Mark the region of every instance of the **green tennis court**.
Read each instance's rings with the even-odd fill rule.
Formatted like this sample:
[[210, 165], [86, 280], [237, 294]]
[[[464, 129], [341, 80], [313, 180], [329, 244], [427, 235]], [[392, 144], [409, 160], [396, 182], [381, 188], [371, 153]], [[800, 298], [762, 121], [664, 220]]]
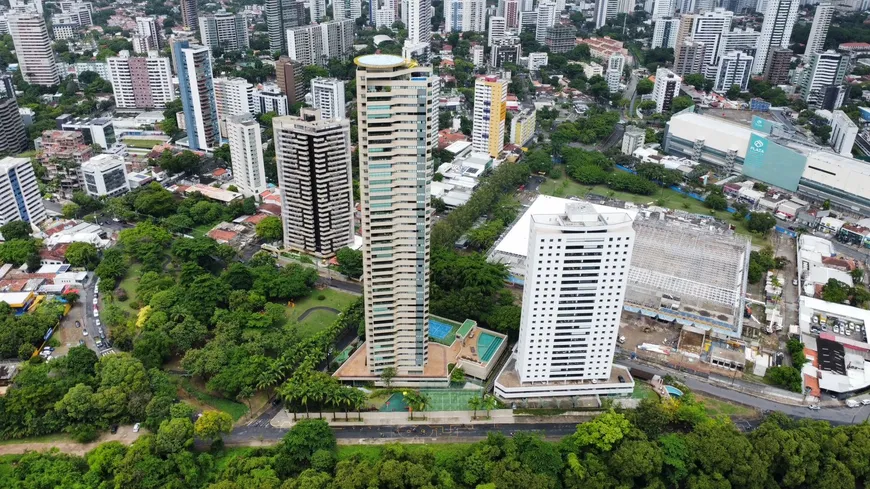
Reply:
[[[430, 399], [430, 403], [425, 411], [465, 411], [469, 410], [468, 403], [469, 398], [480, 396], [480, 392], [473, 390], [451, 389], [424, 389], [419, 391]], [[404, 412], [408, 410], [402, 394], [398, 392], [391, 395], [379, 411], [384, 412]]]

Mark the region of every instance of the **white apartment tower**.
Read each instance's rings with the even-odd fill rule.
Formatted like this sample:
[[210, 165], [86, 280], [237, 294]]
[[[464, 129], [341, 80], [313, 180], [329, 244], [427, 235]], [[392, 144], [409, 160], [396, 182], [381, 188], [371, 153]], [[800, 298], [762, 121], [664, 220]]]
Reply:
[[632, 155], [634, 151], [643, 146], [645, 142], [645, 129], [632, 125], [627, 127], [623, 135], [621, 150], [623, 154]]
[[109, 80], [112, 84], [116, 107], [123, 109], [163, 109], [170, 102], [176, 99], [175, 91], [172, 82], [171, 63], [169, 58], [160, 57], [157, 51], [150, 51], [145, 57], [131, 57], [128, 51], [121, 51], [117, 57], [111, 57], [106, 60], [109, 72]]
[[51, 42], [43, 16], [36, 13], [16, 13], [7, 16], [8, 30], [13, 40], [20, 71], [25, 81], [31, 85], [50, 86], [57, 86], [61, 80], [59, 71], [56, 64]]
[[212, 48], [219, 48], [225, 51], [244, 51], [248, 49], [249, 43], [246, 19], [244, 15], [222, 11], [213, 14], [209, 14], [199, 17], [200, 34], [203, 45]]
[[221, 129], [221, 134], [226, 136], [226, 121], [229, 117], [237, 115], [250, 114], [255, 112], [253, 100], [253, 85], [243, 78], [239, 77], [222, 77], [214, 79], [214, 95], [216, 103], [217, 114]]
[[555, 3], [543, 1], [539, 5], [537, 11], [537, 18], [535, 34], [535, 40], [539, 43], [543, 44], [545, 41], [547, 28], [553, 27], [557, 18], [557, 12]]
[[260, 126], [252, 114], [242, 114], [229, 117], [226, 124], [231, 156], [233, 180], [234, 184], [245, 197], [256, 196], [267, 189], [264, 165]]
[[327, 16], [327, 0], [310, 0], [308, 3], [310, 14], [310, 22], [313, 24], [320, 22], [323, 18]]
[[519, 337], [516, 349], [516, 370], [521, 384], [544, 385], [610, 379], [611, 371], [635, 237], [632, 217], [622, 209], [598, 207], [588, 203], [569, 203], [563, 213], [532, 215]]
[[37, 225], [47, 219], [47, 215], [32, 164], [29, 158], [6, 157], [0, 160], [0, 226], [19, 220]]
[[333, 0], [333, 20], [350, 20], [355, 21], [362, 16], [362, 4], [361, 0]]
[[719, 93], [725, 93], [734, 85], [739, 86], [741, 91], [745, 91], [747, 89], [753, 62], [753, 57], [739, 51], [734, 51], [724, 55], [720, 58], [714, 84], [713, 90]]
[[852, 149], [859, 131], [858, 127], [844, 111], [840, 110], [835, 110], [832, 114], [833, 116], [831, 125], [832, 129], [829, 143], [834, 150], [841, 155], [848, 157], [852, 157]]
[[356, 59], [357, 110], [359, 115], [359, 152], [362, 210], [364, 280], [366, 284], [364, 295], [367, 348], [367, 363], [370, 374], [379, 375], [388, 367], [395, 368], [398, 376], [419, 376], [425, 374], [429, 351], [429, 256], [431, 223], [430, 190], [434, 161], [433, 151], [437, 146], [439, 80], [430, 67], [421, 66], [394, 55], [364, 55]]
[[281, 197], [285, 248], [301, 251], [319, 257], [332, 257], [337, 251], [353, 242], [354, 230], [354, 210], [351, 159], [350, 124], [348, 120], [322, 120], [318, 110], [303, 107], [299, 116], [274, 117], [273, 124], [280, 193]]
[[796, 21], [801, 0], [769, 0], [764, 15], [764, 19], [758, 41], [757, 49], [753, 66], [753, 74], [759, 74], [764, 71], [770, 55], [775, 49], [788, 48], [793, 28]]
[[155, 17], [136, 17], [136, 34], [132, 37], [133, 49], [136, 54], [145, 54], [153, 50], [159, 51], [160, 47], [160, 39]]
[[319, 110], [323, 120], [338, 119], [342, 119], [346, 118], [345, 85], [344, 81], [333, 78], [313, 78], [311, 82], [312, 105]]
[[288, 29], [286, 33], [288, 56], [304, 65], [316, 64], [324, 67], [331, 58], [346, 59], [352, 51], [355, 21], [349, 20], [327, 22], [320, 24]]
[[445, 27], [445, 32], [484, 32], [486, 27], [486, 4], [485, 0], [445, 0], [444, 5]]
[[677, 8], [677, 4], [675, 0], [653, 0], [653, 5], [651, 14], [651, 18], [654, 22], [664, 18], [669, 18], [673, 16]]
[[597, 29], [605, 25], [607, 21], [616, 18], [618, 14], [624, 13], [626, 14], [633, 13], [635, 2], [631, 0], [596, 0], [594, 8], [594, 20]]
[[618, 52], [613, 54], [609, 57], [605, 77], [610, 93], [617, 93], [620, 89], [620, 83], [625, 63], [625, 56]]
[[673, 99], [679, 95], [682, 78], [667, 68], [658, 68], [652, 94], [653, 98], [656, 102], [656, 113], [670, 112]]
[[[693, 19], [691, 26], [690, 36], [691, 40], [704, 43], [705, 47], [704, 64], [704, 68], [716, 65], [720, 45], [724, 36], [728, 34], [730, 30], [733, 16], [733, 12], [728, 11], [722, 8], [717, 8], [712, 11], [706, 11], [692, 15]], [[676, 42], [680, 42], [679, 38]]]
[[680, 18], [666, 18], [657, 19], [655, 23], [652, 41], [651, 48], [674, 48], [677, 41], [677, 35], [680, 25]]
[[487, 43], [487, 47], [491, 47], [504, 38], [506, 34], [507, 23], [505, 18], [500, 16], [491, 16], [489, 19], [489, 26]]
[[722, 40], [720, 44], [718, 56], [722, 56], [733, 51], [740, 51], [746, 54], [754, 56], [757, 48], [758, 40], [760, 32], [747, 28], [745, 29], [735, 29], [722, 36]]
[[109, 196], [114, 197], [130, 191], [130, 187], [127, 178], [126, 164], [122, 157], [114, 154], [99, 154], [82, 164], [80, 169], [84, 182], [84, 189], [89, 195], [97, 197]]
[[507, 93], [509, 80], [499, 78], [495, 76], [483, 76], [477, 78], [475, 82], [472, 140], [472, 151], [487, 154], [494, 158], [498, 157], [504, 147]]
[[830, 24], [831, 24], [835, 9], [834, 5], [827, 3], [817, 5], [812, 25], [806, 46], [804, 58], [807, 58], [812, 55], [824, 51], [824, 46]]
[[430, 0], [408, 0], [408, 21], [407, 26], [408, 32], [408, 36], [403, 46], [402, 57], [428, 63], [431, 55], [431, 36], [433, 8]]
[[819, 107], [824, 100], [825, 92], [828, 87], [841, 85], [849, 67], [849, 58], [834, 51], [830, 50], [822, 53], [816, 53], [811, 56], [809, 64], [804, 70], [798, 87], [802, 98], [810, 107]]

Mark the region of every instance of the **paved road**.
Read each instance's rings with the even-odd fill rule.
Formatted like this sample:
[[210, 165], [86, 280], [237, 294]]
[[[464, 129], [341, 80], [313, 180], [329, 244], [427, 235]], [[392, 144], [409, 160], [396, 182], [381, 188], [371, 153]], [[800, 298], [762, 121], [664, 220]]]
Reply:
[[627, 114], [624, 114], [626, 118], [631, 118], [635, 117], [636, 88], [639, 78], [635, 70], [632, 70], [629, 82], [626, 89], [624, 93], [625, 98], [629, 98], [630, 102]]
[[614, 130], [608, 138], [598, 146], [598, 151], [604, 152], [608, 150], [615, 145], [621, 142], [625, 131], [625, 126], [621, 124], [615, 124]]

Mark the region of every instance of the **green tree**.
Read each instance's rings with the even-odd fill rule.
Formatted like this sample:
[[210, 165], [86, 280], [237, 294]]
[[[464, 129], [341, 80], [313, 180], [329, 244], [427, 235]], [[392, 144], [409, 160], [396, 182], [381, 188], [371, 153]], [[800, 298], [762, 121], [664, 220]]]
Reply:
[[741, 89], [739, 85], [733, 85], [727, 90], [726, 95], [726, 97], [731, 100], [735, 100], [738, 99], [741, 93]]
[[162, 422], [158, 430], [155, 441], [155, 447], [157, 451], [167, 455], [176, 454], [193, 445], [194, 426], [190, 419], [184, 418], [174, 418]]
[[685, 109], [694, 105], [692, 98], [687, 96], [679, 96], [673, 98], [671, 105], [671, 113], [677, 113]]
[[393, 380], [397, 374], [396, 369], [392, 367], [385, 367], [381, 373], [380, 378], [384, 385], [388, 388], [390, 387]]
[[646, 95], [652, 93], [654, 86], [653, 82], [647, 78], [643, 78], [637, 82], [636, 89], [636, 95]]
[[339, 273], [354, 279], [358, 279], [363, 273], [363, 260], [361, 250], [354, 250], [345, 246], [336, 253], [336, 259], [338, 263], [337, 270], [338, 268]]
[[97, 248], [93, 244], [81, 242], [74, 242], [69, 245], [64, 255], [68, 262], [74, 267], [82, 267], [92, 271], [96, 267], [99, 262], [99, 256]]
[[29, 239], [32, 231], [31, 226], [28, 222], [18, 220], [12, 221], [7, 224], [0, 227], [0, 233], [5, 241], [16, 240], [25, 240]]
[[195, 433], [198, 438], [206, 440], [219, 440], [223, 434], [228, 434], [232, 429], [233, 421], [231, 416], [225, 412], [212, 410], [208, 410], [203, 412], [201, 416], [196, 421], [194, 427]]
[[725, 197], [717, 193], [710, 193], [705, 199], [705, 205], [709, 208], [713, 210], [719, 211], [723, 211], [727, 209], [728, 203]]
[[773, 228], [776, 224], [776, 219], [770, 213], [764, 212], [750, 212], [747, 227], [750, 231], [757, 232], [761, 234], [765, 234]]
[[846, 284], [835, 279], [830, 279], [822, 288], [822, 297], [824, 301], [840, 304], [847, 302], [849, 297], [850, 289]]
[[288, 473], [303, 469], [309, 465], [314, 454], [320, 450], [334, 452], [336, 448], [336, 439], [332, 430], [324, 420], [310, 420], [306, 419], [298, 422], [290, 429], [276, 448], [276, 453], [278, 457], [286, 460], [291, 468], [284, 471]]
[[268, 216], [256, 224], [256, 231], [257, 237], [269, 242], [277, 241], [283, 238], [283, 226], [280, 218], [276, 216]]

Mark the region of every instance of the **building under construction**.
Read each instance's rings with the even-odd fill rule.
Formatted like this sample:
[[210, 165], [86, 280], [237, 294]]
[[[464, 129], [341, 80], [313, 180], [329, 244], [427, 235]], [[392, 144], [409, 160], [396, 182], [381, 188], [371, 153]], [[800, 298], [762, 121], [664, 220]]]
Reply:
[[739, 338], [742, 332], [744, 300], [750, 250], [750, 240], [717, 227], [699, 225], [672, 220], [639, 219], [633, 224], [637, 233], [629, 271], [624, 310], [662, 321], [700, 328], [715, 334]]

